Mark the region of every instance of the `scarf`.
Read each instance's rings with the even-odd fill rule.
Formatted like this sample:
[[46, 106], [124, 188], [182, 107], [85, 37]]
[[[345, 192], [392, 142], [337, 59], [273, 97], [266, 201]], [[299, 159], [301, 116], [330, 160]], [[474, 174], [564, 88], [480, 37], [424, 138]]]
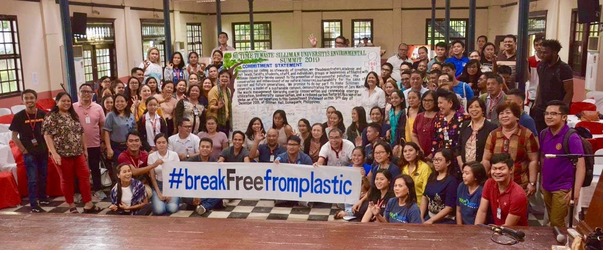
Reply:
[[[227, 101], [228, 102], [224, 101], [224, 106], [218, 110], [217, 118], [219, 126], [226, 126], [230, 128], [231, 130], [232, 120], [232, 112], [231, 108], [232, 103], [231, 98], [231, 92], [229, 88], [226, 88], [227, 94]], [[218, 89], [219, 99], [224, 100], [224, 94], [223, 90], [219, 85]], [[230, 115], [226, 115], [226, 105], [229, 109], [230, 107], [229, 114]], [[227, 126], [228, 121], [229, 122], [229, 126]]]

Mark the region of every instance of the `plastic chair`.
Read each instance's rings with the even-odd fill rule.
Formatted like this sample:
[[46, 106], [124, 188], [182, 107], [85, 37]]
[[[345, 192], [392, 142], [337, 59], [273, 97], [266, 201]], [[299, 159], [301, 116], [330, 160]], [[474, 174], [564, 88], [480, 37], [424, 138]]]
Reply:
[[592, 139], [587, 139], [587, 140], [592, 146], [592, 150], [599, 150], [603, 148], [603, 138], [596, 138]]
[[23, 110], [27, 107], [24, 105], [15, 105], [11, 107], [11, 112], [12, 110], [13, 114], [16, 114], [22, 110]]
[[[603, 157], [595, 157], [594, 160], [594, 164], [598, 164], [603, 165]], [[600, 150], [595, 151], [595, 155], [603, 155], [603, 149], [598, 149]]]
[[582, 127], [587, 129], [593, 134], [603, 134], [603, 123], [599, 122], [587, 121], [580, 121], [574, 126], [577, 127]]
[[595, 111], [597, 110], [597, 106], [595, 104], [584, 102], [572, 102], [570, 107], [570, 111], [569, 114], [571, 114], [575, 115], [581, 112], [582, 111]]
[[12, 114], [12, 111], [8, 108], [0, 108], [0, 116], [2, 116]]

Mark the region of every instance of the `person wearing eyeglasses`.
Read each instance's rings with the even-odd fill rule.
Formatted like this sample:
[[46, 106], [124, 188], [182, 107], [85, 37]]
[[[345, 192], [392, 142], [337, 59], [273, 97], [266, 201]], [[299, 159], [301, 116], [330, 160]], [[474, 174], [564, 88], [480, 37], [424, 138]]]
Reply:
[[490, 171], [490, 160], [493, 154], [502, 153], [508, 153], [515, 162], [513, 169], [514, 181], [526, 190], [527, 196], [533, 195], [536, 191], [536, 185], [537, 179], [539, 155], [538, 157], [539, 146], [538, 142], [533, 133], [528, 129], [519, 124], [519, 119], [521, 114], [521, 110], [519, 106], [511, 103], [506, 103], [497, 107], [497, 112], [499, 116], [500, 127], [491, 132], [488, 137], [486, 143], [482, 161], [488, 174]]
[[94, 93], [92, 86], [86, 83], [81, 85], [79, 90], [80, 94], [80, 100], [72, 105], [78, 115], [80, 123], [84, 129], [85, 138], [88, 155], [88, 163], [91, 173], [93, 181], [93, 195], [100, 200], [104, 200], [107, 196], [102, 190], [101, 179], [101, 175], [99, 167], [101, 156], [101, 150], [100, 146], [101, 142], [101, 135], [103, 127], [105, 123], [105, 115], [102, 107], [98, 104], [92, 102], [93, 93]]
[[169, 137], [168, 141], [169, 143], [168, 149], [175, 152], [179, 155], [179, 159], [182, 161], [186, 160], [199, 154], [199, 146], [200, 138], [196, 135], [191, 132], [193, 124], [188, 118], [182, 118], [178, 123], [178, 133]]

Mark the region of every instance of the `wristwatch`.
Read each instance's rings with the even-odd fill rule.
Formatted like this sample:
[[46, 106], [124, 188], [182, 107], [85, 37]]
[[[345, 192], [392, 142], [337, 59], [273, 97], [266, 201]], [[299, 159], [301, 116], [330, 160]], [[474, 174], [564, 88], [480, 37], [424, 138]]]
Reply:
[[187, 153], [186, 158], [190, 158], [190, 155], [188, 154]]
[[533, 186], [535, 186], [536, 183], [532, 182], [528, 183]]

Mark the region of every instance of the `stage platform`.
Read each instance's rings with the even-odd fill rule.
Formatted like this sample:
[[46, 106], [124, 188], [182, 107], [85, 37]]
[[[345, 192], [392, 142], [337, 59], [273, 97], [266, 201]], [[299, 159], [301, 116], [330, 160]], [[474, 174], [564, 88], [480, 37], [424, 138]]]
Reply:
[[177, 249], [294, 249], [363, 249], [370, 250], [385, 249], [402, 250], [407, 249], [428, 250], [481, 249], [520, 250], [546, 250], [556, 243], [550, 227], [522, 227], [521, 230], [526, 233], [526, 241], [510, 246], [500, 245], [490, 241], [492, 231], [478, 226], [394, 224], [333, 222], [257, 220], [243, 219], [192, 219], [176, 217], [149, 217], [73, 214], [47, 214], [36, 214], [0, 215], [0, 250], [22, 250], [26, 249], [79, 250], [92, 249], [101, 250], [156, 249], [160, 250]]

